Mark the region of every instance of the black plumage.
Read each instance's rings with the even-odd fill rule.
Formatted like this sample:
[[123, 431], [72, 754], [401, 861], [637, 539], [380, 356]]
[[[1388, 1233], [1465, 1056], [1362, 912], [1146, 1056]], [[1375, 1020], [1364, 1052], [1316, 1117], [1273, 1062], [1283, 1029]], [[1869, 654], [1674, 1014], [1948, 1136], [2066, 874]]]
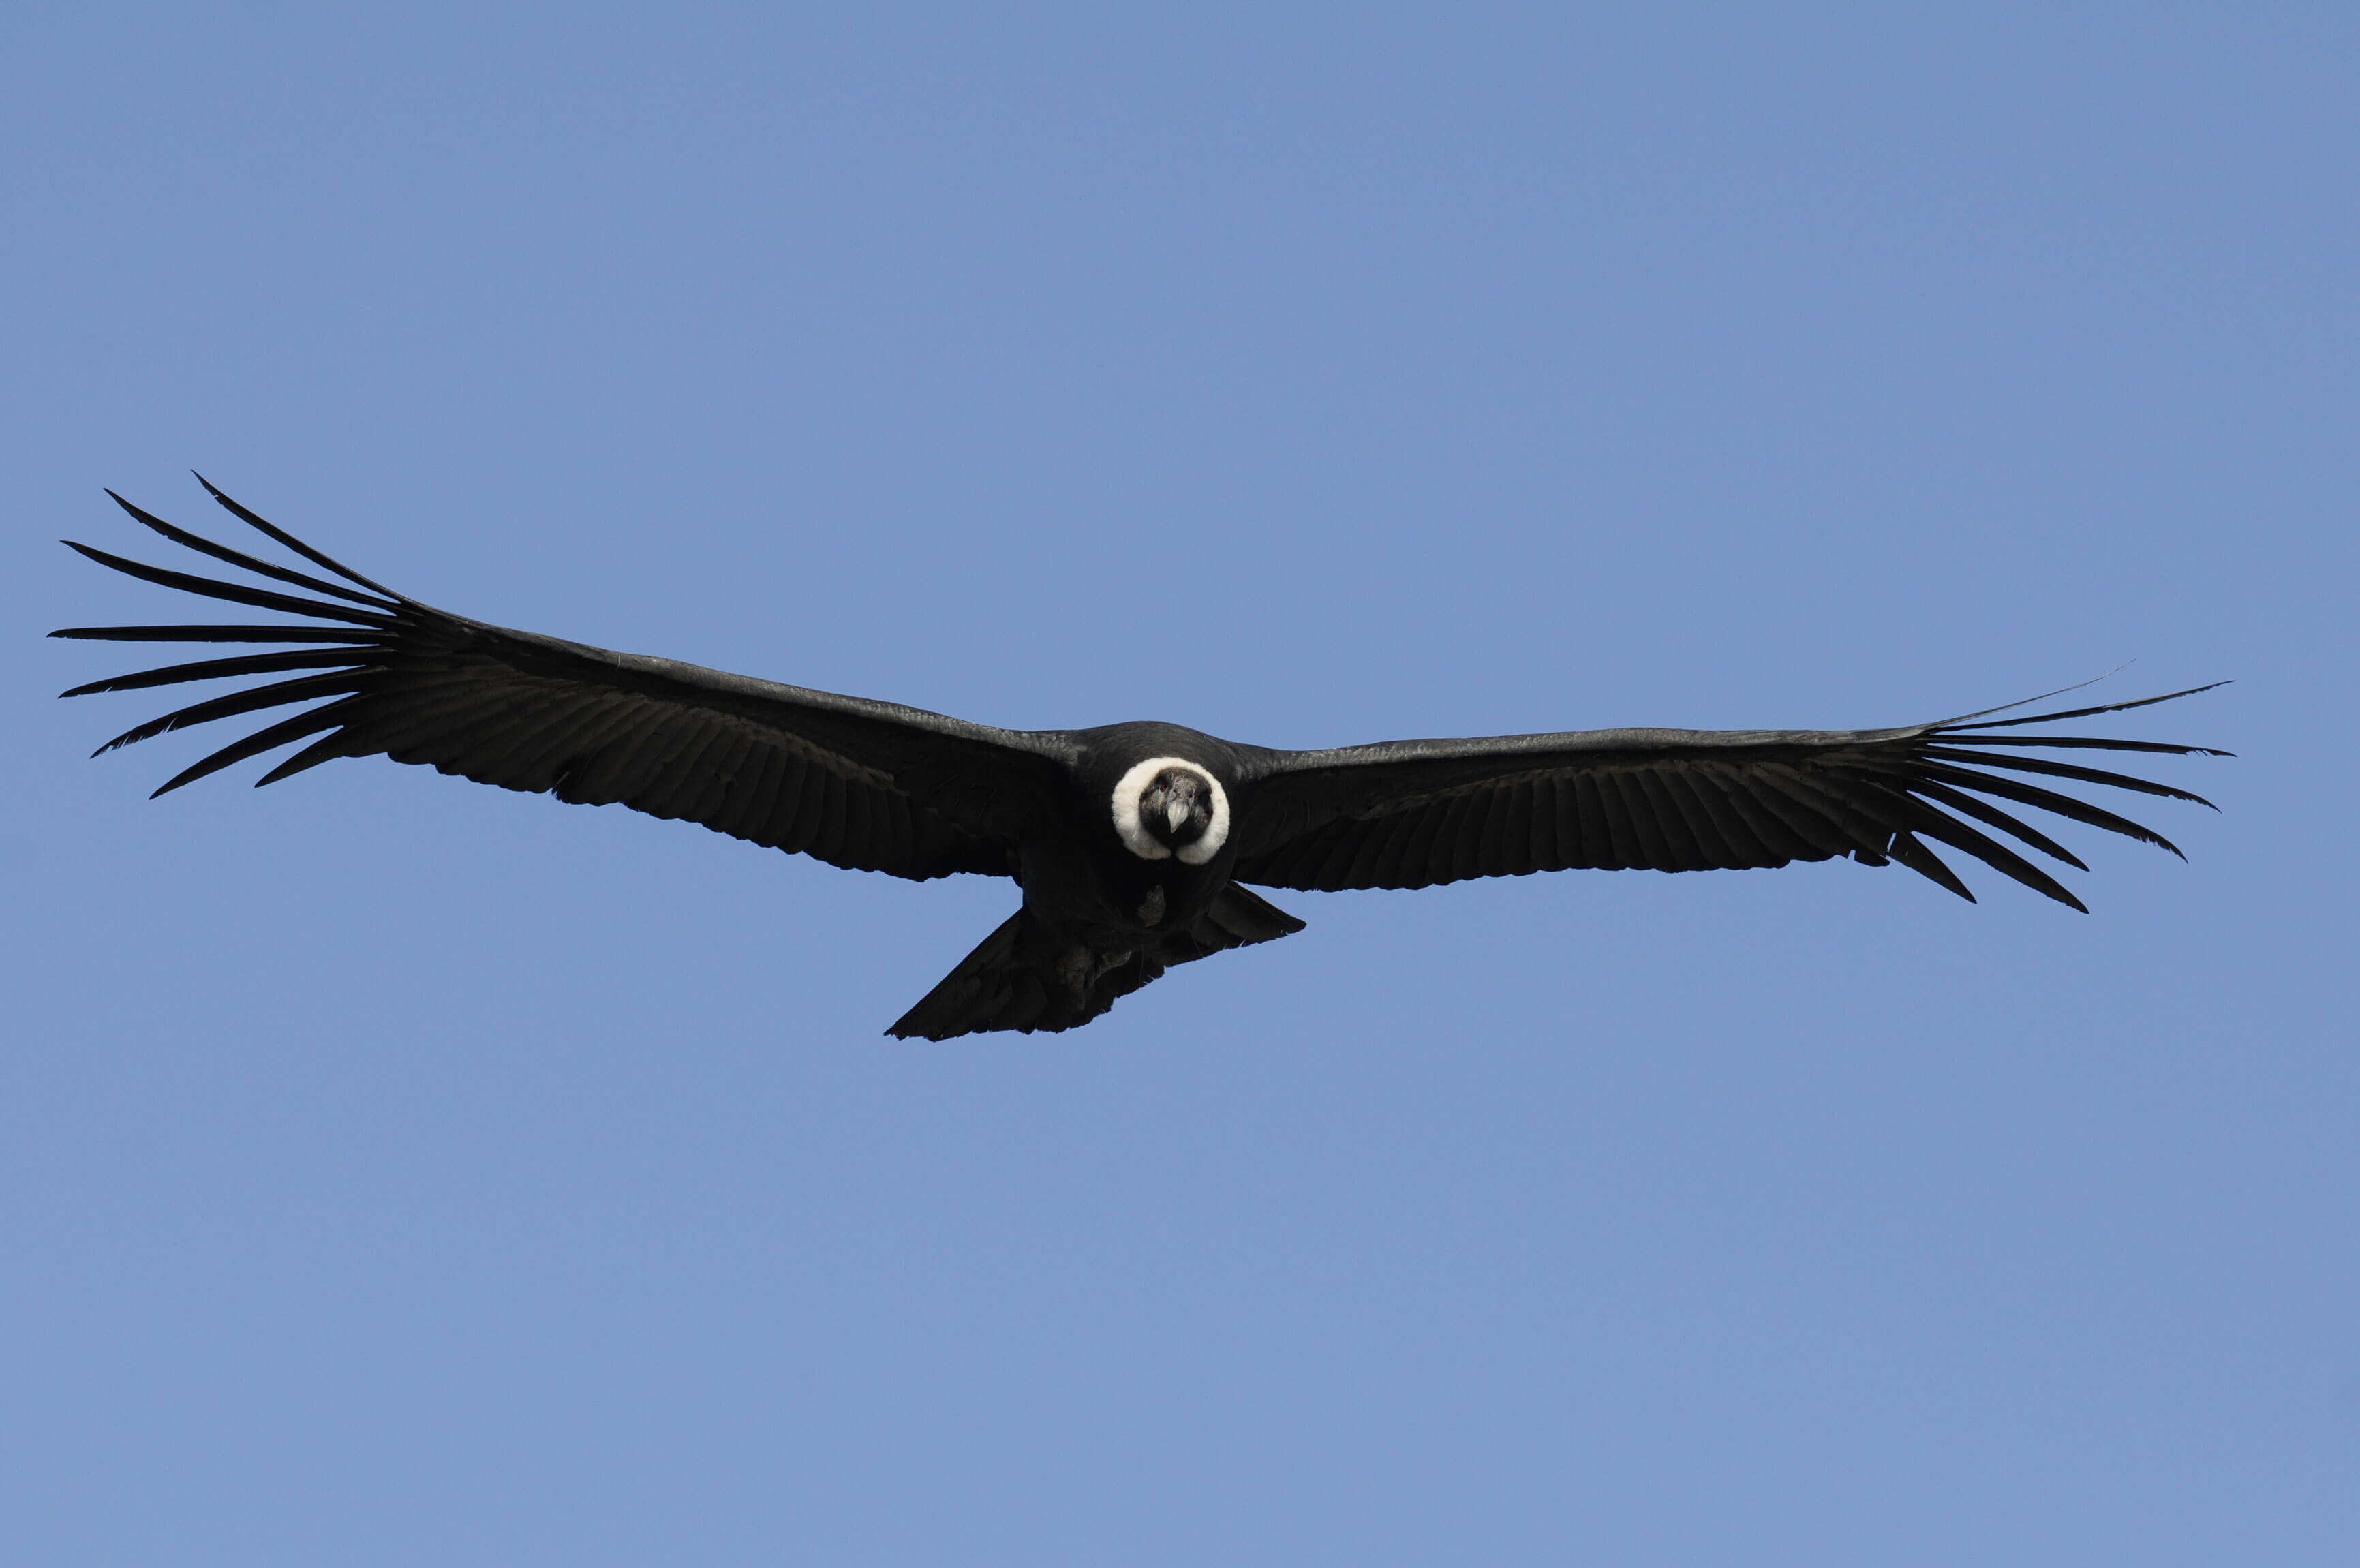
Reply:
[[291, 706], [297, 711], [213, 752], [164, 783], [158, 795], [267, 750], [304, 743], [258, 779], [267, 784], [336, 757], [374, 755], [580, 804], [617, 803], [843, 866], [921, 880], [962, 872], [1015, 878], [1022, 906], [888, 1032], [938, 1039], [989, 1029], [1060, 1030], [1087, 1022], [1172, 965], [1304, 929], [1241, 884], [1300, 889], [1396, 888], [1574, 867], [1674, 871], [1772, 866], [1844, 856], [1873, 866], [1897, 862], [1971, 901], [1973, 896], [1931, 845], [1955, 850], [2078, 911], [2085, 907], [2060, 881], [1993, 833], [2076, 870], [2086, 866], [2016, 811], [2029, 808], [2180, 852], [2154, 831], [2040, 782], [2049, 779], [2208, 804], [2187, 791], [2030, 750], [2228, 755], [2203, 746], [2030, 733], [2024, 727], [2147, 706], [2192, 692], [2001, 720], [1993, 713], [1884, 730], [1717, 732], [1642, 729], [1403, 742], [1302, 753], [1237, 745], [1167, 724], [1023, 733], [498, 627], [437, 610], [359, 576], [205, 485], [222, 506], [338, 581], [265, 561], [192, 534], [115, 497], [133, 517], [173, 542], [304, 594], [171, 572], [74, 543], [71, 548], [116, 571], [205, 597], [309, 618], [312, 624], [68, 628], [70, 638], [284, 645], [285, 650], [202, 659], [76, 686], [68, 696], [238, 677], [285, 676], [183, 708], [121, 734], [100, 752], [194, 724]]

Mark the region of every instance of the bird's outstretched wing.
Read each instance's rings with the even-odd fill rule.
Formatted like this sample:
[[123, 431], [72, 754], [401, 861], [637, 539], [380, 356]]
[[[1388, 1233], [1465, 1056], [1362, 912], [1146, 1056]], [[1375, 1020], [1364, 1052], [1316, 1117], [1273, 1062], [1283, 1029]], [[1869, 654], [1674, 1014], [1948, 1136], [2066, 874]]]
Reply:
[[2036, 809], [2180, 852], [2161, 835], [2110, 811], [2023, 778], [2063, 779], [2211, 805], [2186, 790], [2024, 751], [2042, 748], [2228, 756], [2207, 747], [2129, 740], [1995, 732], [2136, 708], [2211, 689], [2203, 687], [2140, 701], [1994, 721], [1989, 712], [1905, 728], [1851, 732], [1630, 729], [1472, 739], [1413, 741], [1309, 752], [1261, 752], [1243, 785], [1252, 802], [1240, 817], [1238, 880], [1305, 890], [1421, 887], [1473, 877], [1581, 867], [1675, 871], [1770, 866], [1846, 855], [1874, 865], [1896, 860], [1972, 902], [1973, 895], [1926, 842], [1950, 846], [2077, 910], [2086, 908], [2052, 876], [1974, 824], [1994, 829], [2059, 862], [2086, 871], [2082, 861], [2003, 806]]
[[215, 599], [312, 618], [312, 625], [70, 627], [51, 636], [102, 640], [285, 644], [292, 648], [171, 666], [77, 686], [67, 696], [220, 679], [303, 672], [183, 708], [117, 735], [101, 752], [191, 725], [292, 705], [301, 710], [207, 756], [161, 786], [158, 795], [248, 757], [309, 737], [310, 743], [258, 779], [267, 784], [335, 757], [379, 754], [511, 789], [552, 793], [569, 802], [623, 805], [841, 866], [922, 879], [959, 872], [1009, 875], [1009, 854], [1025, 823], [1056, 789], [1070, 744], [1058, 735], [1003, 731], [906, 707], [811, 691], [495, 626], [436, 610], [359, 576], [205, 485], [226, 509], [344, 583], [268, 563], [187, 532], [115, 496], [131, 517], [177, 544], [324, 598], [305, 597], [168, 571], [67, 541], [89, 559], [140, 579]]

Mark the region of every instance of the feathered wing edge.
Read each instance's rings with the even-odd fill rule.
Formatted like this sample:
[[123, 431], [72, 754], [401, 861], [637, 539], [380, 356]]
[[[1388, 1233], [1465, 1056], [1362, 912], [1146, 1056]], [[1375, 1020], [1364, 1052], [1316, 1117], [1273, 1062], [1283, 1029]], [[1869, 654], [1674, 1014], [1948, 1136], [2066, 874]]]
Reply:
[[[188, 625], [62, 628], [50, 637], [90, 640], [333, 645], [203, 660], [134, 672], [74, 687], [64, 697], [301, 670], [325, 671], [223, 695], [138, 724], [100, 746], [93, 757], [193, 724], [324, 697], [334, 699], [226, 745], [178, 774], [152, 792], [158, 797], [239, 761], [342, 724], [345, 704], [360, 688], [369, 670], [434, 614], [418, 603], [379, 586], [256, 516], [198, 474], [198, 480], [222, 506], [275, 540], [355, 585], [358, 590], [257, 559], [178, 528], [110, 491], [106, 492], [133, 519], [176, 544], [249, 572], [343, 602], [333, 603], [233, 583], [133, 561], [70, 539], [62, 543], [102, 566], [149, 583], [233, 604], [327, 620], [338, 625]], [[257, 780], [268, 784], [340, 755], [330, 743], [321, 743], [294, 755]]]
[[2137, 709], [2210, 691], [2230, 682], [2217, 681], [2153, 697], [2005, 719], [1991, 719], [1989, 713], [2011, 712], [2021, 703], [1924, 727], [1907, 746], [1846, 762], [1884, 775], [1891, 795], [1914, 807], [1912, 822], [1896, 827], [1885, 855], [1972, 902], [1974, 897], [1921, 838], [1932, 838], [2058, 901], [2086, 913], [2086, 906], [2054, 877], [1961, 819], [1961, 815], [1993, 827], [2055, 861], [2086, 872], [2087, 865], [2041, 832], [1992, 800], [2028, 807], [2158, 846], [2185, 860], [2180, 846], [2151, 828], [2069, 794], [1988, 769], [2053, 778], [2198, 804], [2217, 811], [2214, 803], [2195, 793], [2126, 774], [2023, 754], [2029, 749], [2109, 750], [2160, 755], [2231, 757], [2230, 751], [2200, 746], [2089, 736], [1985, 733]]

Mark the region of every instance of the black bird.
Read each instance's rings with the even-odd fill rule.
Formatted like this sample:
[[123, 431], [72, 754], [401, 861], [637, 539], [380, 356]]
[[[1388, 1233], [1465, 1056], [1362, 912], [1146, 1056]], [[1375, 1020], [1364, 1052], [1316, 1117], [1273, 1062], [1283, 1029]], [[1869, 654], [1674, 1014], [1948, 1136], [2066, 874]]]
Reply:
[[115, 496], [129, 516], [175, 543], [325, 600], [167, 571], [67, 541], [99, 563], [159, 585], [329, 624], [69, 628], [60, 637], [293, 645], [290, 649], [175, 665], [75, 687], [67, 696], [226, 678], [311, 671], [191, 705], [123, 733], [99, 752], [200, 723], [317, 702], [199, 760], [156, 790], [158, 796], [266, 750], [310, 740], [257, 780], [267, 784], [333, 758], [376, 755], [572, 803], [624, 805], [838, 866], [922, 880], [960, 872], [1010, 877], [1022, 887], [1022, 906], [887, 1032], [937, 1040], [988, 1030], [1062, 1030], [1085, 1024], [1175, 964], [1304, 929], [1242, 884], [1298, 889], [1415, 888], [1472, 877], [1580, 867], [1672, 871], [1772, 866], [1844, 856], [1874, 866], [1896, 861], [1972, 902], [1973, 895], [1927, 843], [1943, 844], [2079, 911], [2083, 904], [2048, 873], [1972, 823], [1997, 830], [2056, 861], [2087, 870], [2070, 852], [1993, 801], [2036, 809], [2180, 852], [2150, 829], [2019, 776], [2064, 779], [2210, 805], [2186, 790], [2022, 752], [2028, 747], [2228, 756], [2191, 745], [1994, 732], [2145, 706], [2191, 693], [1996, 721], [1991, 713], [1882, 730], [1723, 732], [1636, 729], [1401, 742], [1300, 753], [1235, 744], [1174, 724], [1139, 722], [1076, 731], [1022, 732], [501, 628], [432, 608], [360, 576], [251, 512], [198, 476], [224, 508], [342, 582], [266, 562], [185, 531]]

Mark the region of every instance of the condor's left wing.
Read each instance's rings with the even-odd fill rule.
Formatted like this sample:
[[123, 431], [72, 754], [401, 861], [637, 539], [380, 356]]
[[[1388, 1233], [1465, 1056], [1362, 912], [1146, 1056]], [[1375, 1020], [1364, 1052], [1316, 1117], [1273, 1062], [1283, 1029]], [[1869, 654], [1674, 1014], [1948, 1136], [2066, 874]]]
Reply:
[[2086, 907], [2053, 877], [1984, 828], [2079, 870], [2084, 863], [2013, 810], [2028, 808], [2180, 851], [2151, 829], [2033, 779], [2058, 779], [2209, 805], [2200, 797], [2168, 785], [2032, 754], [2043, 749], [2229, 755], [2197, 746], [2003, 731], [2147, 706], [2211, 689], [2002, 721], [1984, 713], [1902, 728], [1842, 732], [1629, 729], [1470, 739], [1410, 741], [1309, 752], [1258, 752], [1242, 781], [1238, 880], [1304, 890], [1421, 887], [1474, 877], [1582, 867], [1674, 871], [1774, 866], [1848, 855], [1870, 864], [1902, 863], [1972, 902], [1972, 895], [1928, 843], [1949, 846], [2077, 910]]

